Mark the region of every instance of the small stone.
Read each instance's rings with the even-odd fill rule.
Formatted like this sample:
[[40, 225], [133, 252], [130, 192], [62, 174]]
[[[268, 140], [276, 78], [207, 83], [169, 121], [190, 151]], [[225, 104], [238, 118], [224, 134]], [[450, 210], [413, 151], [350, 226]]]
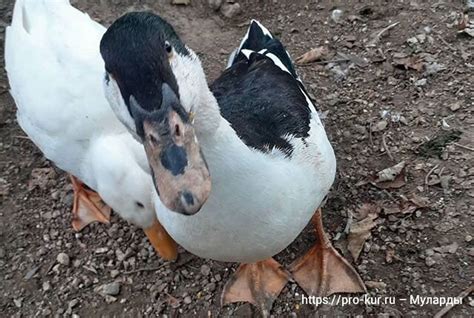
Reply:
[[70, 262], [70, 260], [69, 256], [65, 253], [59, 253], [57, 256], [57, 262], [65, 266], [69, 266]]
[[231, 19], [232, 18], [240, 14], [241, 10], [241, 8], [239, 4], [237, 3], [224, 3], [220, 8], [220, 12], [226, 17]]
[[366, 281], [365, 284], [368, 288], [375, 289], [375, 288], [380, 289], [385, 289], [387, 285], [383, 282], [373, 281]]
[[220, 9], [218, 8], [220, 8], [222, 4], [222, 0], [208, 0], [209, 7], [213, 10], [216, 11]]
[[105, 298], [106, 303], [110, 304], [117, 301], [117, 298], [109, 295], [106, 295]]
[[456, 253], [457, 249], [458, 249], [459, 245], [457, 242], [453, 242], [453, 243], [447, 246], [447, 249], [448, 253], [452, 254]]
[[17, 308], [21, 308], [22, 306], [22, 301], [23, 299], [21, 298], [17, 298], [19, 299], [15, 299], [13, 300], [15, 305]]
[[474, 248], [468, 248], [467, 251], [468, 255], [473, 256], [474, 258]]
[[425, 260], [425, 264], [430, 267], [436, 264], [436, 261], [431, 257], [426, 257]]
[[383, 131], [388, 125], [388, 122], [385, 120], [381, 120], [383, 121], [379, 121], [372, 129], [373, 132]]
[[208, 283], [205, 287], [205, 289], [211, 292], [213, 292], [216, 288], [216, 284], [212, 282], [210, 283]]
[[111, 270], [110, 272], [110, 276], [113, 278], [115, 278], [121, 273], [117, 270]]
[[411, 37], [407, 39], [407, 43], [411, 45], [414, 45], [418, 43], [418, 39], [415, 37]]
[[339, 9], [336, 9], [331, 12], [331, 19], [336, 23], [340, 23], [342, 19], [343, 11]]
[[42, 290], [46, 292], [47, 291], [51, 290], [51, 285], [49, 281], [46, 281], [42, 283]]
[[205, 264], [203, 266], [202, 264], [200, 271], [203, 276], [207, 276], [209, 275], [211, 270], [209, 266]]
[[68, 307], [71, 308], [73, 308], [79, 304], [79, 300], [77, 299], [73, 299], [68, 303]]
[[459, 101], [456, 102], [450, 105], [450, 110], [454, 112], [460, 109], [461, 107], [461, 102]]
[[102, 248], [97, 248], [95, 251], [96, 254], [103, 254], [107, 252], [108, 250], [108, 248], [104, 247], [100, 247]]
[[432, 75], [437, 73], [446, 69], [446, 65], [435, 62], [432, 62], [434, 63], [429, 63], [425, 64], [425, 74], [428, 75]]
[[444, 175], [440, 177], [440, 182], [441, 186], [445, 191], [449, 190], [449, 183], [451, 179], [451, 177], [446, 175]]
[[421, 78], [423, 79], [418, 80], [415, 82], [415, 86], [420, 87], [425, 86], [427, 82], [427, 79], [425, 78]]
[[6, 253], [5, 249], [1, 248], [0, 249], [0, 259], [1, 259], [5, 258], [6, 254]]
[[467, 242], [471, 242], [473, 238], [472, 236], [468, 234], [468, 235], [465, 236], [465, 241]]
[[184, 303], [186, 304], [190, 304], [192, 302], [192, 298], [190, 296], [186, 296], [184, 299]]
[[105, 295], [115, 296], [119, 294], [120, 292], [120, 284], [117, 282], [111, 282], [113, 283], [105, 284], [99, 287], [100, 291]]

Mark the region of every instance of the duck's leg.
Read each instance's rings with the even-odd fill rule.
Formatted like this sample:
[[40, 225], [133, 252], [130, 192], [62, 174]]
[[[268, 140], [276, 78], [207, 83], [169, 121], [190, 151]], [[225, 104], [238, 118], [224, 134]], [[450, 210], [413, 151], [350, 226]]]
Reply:
[[70, 175], [74, 192], [72, 227], [77, 231], [81, 231], [84, 227], [93, 222], [99, 222], [107, 224], [109, 223], [111, 208], [103, 202], [99, 195], [94, 191], [86, 187], [87, 186], [74, 176]]
[[290, 278], [289, 274], [275, 259], [271, 258], [266, 260], [255, 263], [247, 264], [241, 264], [237, 270], [226, 284], [221, 297], [221, 305], [236, 302], [249, 302], [260, 308], [264, 316], [268, 316], [273, 303]]
[[178, 254], [176, 242], [172, 239], [164, 228], [156, 218], [152, 226], [144, 230], [145, 233], [155, 250], [163, 259], [168, 260], [176, 260]]
[[351, 293], [366, 292], [366, 287], [356, 271], [335, 249], [326, 235], [323, 228], [321, 208], [318, 210], [313, 217], [312, 221], [315, 225], [317, 240], [316, 244], [303, 256], [296, 260], [290, 267], [294, 279], [307, 294], [313, 296], [328, 296], [334, 293]]

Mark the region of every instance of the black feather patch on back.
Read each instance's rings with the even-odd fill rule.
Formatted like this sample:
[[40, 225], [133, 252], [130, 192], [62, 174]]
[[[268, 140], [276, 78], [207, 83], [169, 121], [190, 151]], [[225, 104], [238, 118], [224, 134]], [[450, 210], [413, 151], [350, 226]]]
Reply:
[[284, 137], [289, 136], [304, 138], [308, 136], [311, 113], [304, 95], [299, 87], [300, 83], [295, 79], [293, 75], [279, 68], [274, 62], [264, 55], [253, 52], [248, 59], [240, 52], [236, 57], [236, 62], [229, 68], [211, 85], [211, 89], [217, 100], [220, 107], [222, 116], [229, 122], [238, 135], [248, 146], [269, 153], [275, 146], [290, 157], [294, 148]]
[[[292, 61], [282, 43], [270, 33], [270, 36], [265, 34], [265, 33], [260, 26], [256, 21], [252, 21], [249, 27], [247, 39], [243, 42], [240, 48], [240, 52], [245, 49], [253, 51], [258, 52], [262, 50], [266, 50], [264, 54], [270, 53], [276, 56], [294, 77], [299, 78], [294, 68]], [[245, 56], [240, 56], [237, 53], [232, 64], [236, 63], [242, 60], [242, 58], [246, 59]]]

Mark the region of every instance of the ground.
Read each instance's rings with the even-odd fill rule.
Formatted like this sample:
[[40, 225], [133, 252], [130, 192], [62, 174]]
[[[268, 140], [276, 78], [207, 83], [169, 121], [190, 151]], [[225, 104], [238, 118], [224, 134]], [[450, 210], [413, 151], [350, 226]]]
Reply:
[[[338, 159], [338, 176], [324, 209], [324, 224], [334, 243], [356, 268], [367, 285], [370, 296], [393, 297], [394, 302], [343, 306], [318, 306], [301, 304], [302, 290], [293, 283], [288, 283], [271, 312], [276, 316], [307, 316], [315, 312], [332, 316], [339, 314], [357, 314], [365, 316], [432, 316], [444, 307], [434, 304], [424, 305], [403, 300], [411, 296], [453, 297], [473, 286], [474, 160], [473, 40], [466, 34], [458, 34], [457, 24], [464, 9], [464, 1], [371, 1], [364, 4], [355, 0], [340, 2], [338, 7], [328, 1], [240, 1], [242, 12], [230, 20], [209, 8], [206, 1], [191, 0], [190, 6], [171, 5], [169, 1], [104, 0], [100, 1], [77, 0], [72, 3], [106, 26], [125, 11], [149, 9], [159, 13], [175, 26], [187, 44], [198, 52], [210, 80], [215, 79], [225, 66], [226, 58], [242, 37], [249, 19], [257, 18], [280, 38], [294, 58], [321, 45], [330, 52], [319, 62], [298, 66], [299, 73], [324, 116], [326, 128]], [[256, 309], [248, 304], [237, 304], [220, 308], [219, 298], [223, 285], [237, 265], [204, 260], [183, 251], [176, 263], [165, 262], [156, 255], [140, 230], [113, 215], [110, 225], [95, 224], [76, 234], [70, 226], [72, 190], [66, 175], [47, 161], [16, 123], [14, 103], [8, 92], [7, 76], [3, 70], [0, 80], [0, 162], [1, 166], [0, 187], [0, 310], [4, 316], [25, 317], [35, 316], [128, 317], [164, 315], [171, 316], [258, 316]], [[309, 227], [298, 239], [276, 258], [287, 266], [312, 245], [314, 235]], [[382, 183], [374, 177], [376, 173], [403, 161], [405, 167], [396, 180]], [[448, 316], [473, 316], [474, 300], [469, 296], [448, 312]], [[1, 27], [10, 24], [13, 1], [0, 1]], [[111, 295], [103, 296], [97, 288], [108, 283]], [[357, 246], [363, 247], [360, 256], [352, 259]], [[438, 149], [426, 141], [438, 141]]]

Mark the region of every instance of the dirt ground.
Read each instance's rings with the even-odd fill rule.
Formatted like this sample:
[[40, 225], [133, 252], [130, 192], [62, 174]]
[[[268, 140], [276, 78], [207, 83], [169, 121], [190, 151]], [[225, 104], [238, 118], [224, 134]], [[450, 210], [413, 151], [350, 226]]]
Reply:
[[[205, 1], [192, 0], [189, 6], [170, 5], [170, 1], [77, 0], [72, 3], [106, 26], [126, 11], [152, 9], [174, 25], [187, 44], [199, 53], [210, 81], [224, 68], [227, 57], [243, 35], [249, 18], [257, 18], [280, 38], [294, 58], [321, 45], [330, 51], [322, 61], [297, 67], [300, 75], [325, 116], [325, 125], [338, 159], [338, 176], [324, 210], [325, 226], [334, 243], [355, 266], [368, 286], [370, 297], [393, 297], [394, 301], [389, 303], [318, 307], [301, 304], [302, 291], [294, 282], [287, 285], [273, 307], [273, 316], [356, 315], [377, 317], [432, 316], [444, 307], [434, 304], [422, 305], [408, 301], [410, 296], [455, 297], [474, 285], [474, 129], [474, 69], [472, 36], [458, 33], [458, 23], [466, 1], [341, 1], [337, 7], [330, 1], [240, 1], [241, 13], [231, 20], [210, 9]], [[76, 234], [70, 226], [72, 191], [66, 175], [47, 161], [17, 125], [14, 104], [9, 94], [6, 74], [2, 67], [0, 82], [0, 201], [0, 311], [4, 317], [63, 316], [83, 317], [198, 316], [259, 316], [255, 308], [247, 304], [237, 304], [219, 308], [219, 296], [224, 284], [237, 265], [204, 260], [182, 251], [176, 263], [164, 262], [157, 257], [141, 231], [113, 215], [110, 225], [95, 224]], [[309, 227], [296, 241], [276, 258], [287, 266], [312, 245], [314, 238]], [[449, 312], [447, 316], [474, 316], [474, 296], [470, 295]], [[393, 181], [379, 182], [376, 173], [403, 161], [406, 166]], [[13, 0], [0, 2], [3, 42], [4, 26], [10, 24]], [[97, 288], [111, 283], [116, 290], [104, 297]], [[355, 262], [351, 253], [358, 239], [362, 251]]]

